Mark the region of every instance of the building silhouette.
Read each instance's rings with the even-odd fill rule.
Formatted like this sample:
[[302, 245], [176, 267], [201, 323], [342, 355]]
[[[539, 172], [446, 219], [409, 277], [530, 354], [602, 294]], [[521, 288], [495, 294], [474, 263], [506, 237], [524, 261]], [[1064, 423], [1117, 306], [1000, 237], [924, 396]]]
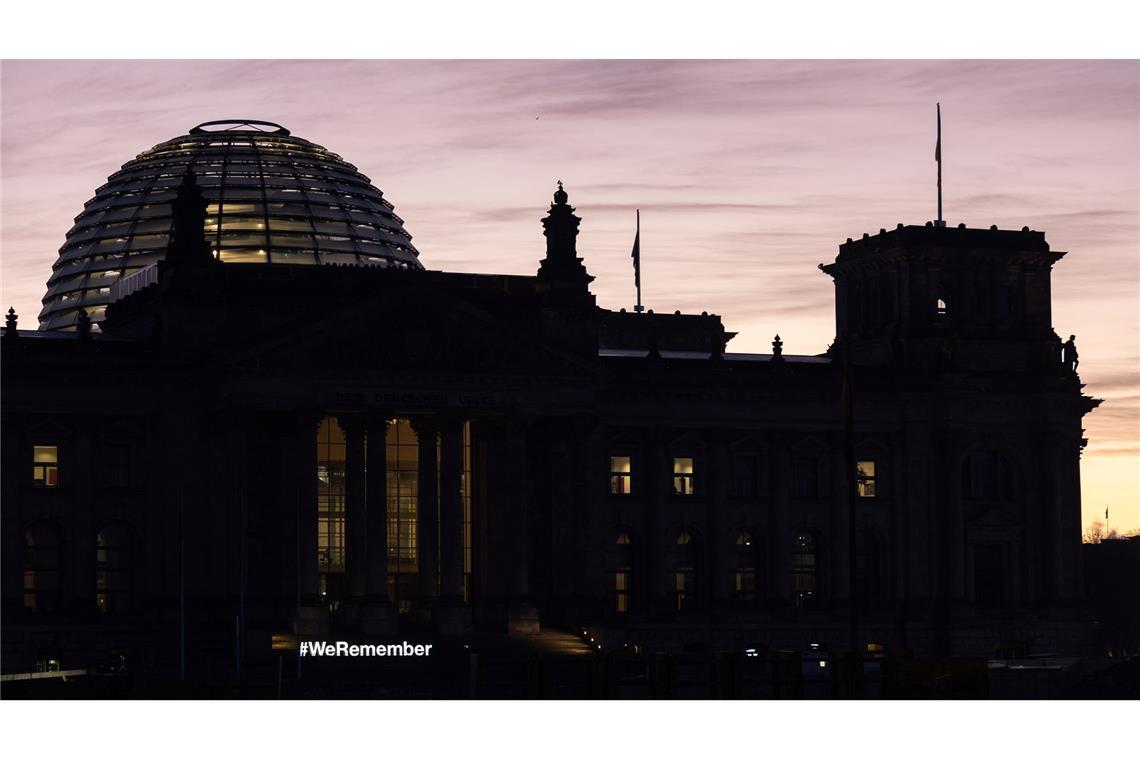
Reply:
[[1050, 277], [1060, 257], [1038, 231], [902, 226], [841, 244], [835, 261], [820, 266], [836, 287], [836, 340], [818, 356], [789, 356], [776, 335], [771, 354], [734, 353], [719, 315], [613, 311], [597, 307], [576, 241], [580, 220], [560, 184], [542, 224], [547, 246], [533, 277], [426, 270], [393, 208], [361, 173], [334, 154], [267, 122], [210, 122], [139, 155], [109, 179], [78, 216], [52, 271], [38, 330], [21, 330], [11, 311], [3, 339], [3, 655], [5, 672], [119, 663], [156, 680], [256, 668], [275, 660], [274, 637], [463, 641], [469, 636], [570, 631], [604, 650], [737, 652], [847, 645], [854, 587], [860, 648], [930, 655], [986, 655], [1014, 640], [1031, 649], [1080, 652], [1092, 642], [1083, 597], [1079, 482], [1083, 415], [1094, 408], [1052, 326]]

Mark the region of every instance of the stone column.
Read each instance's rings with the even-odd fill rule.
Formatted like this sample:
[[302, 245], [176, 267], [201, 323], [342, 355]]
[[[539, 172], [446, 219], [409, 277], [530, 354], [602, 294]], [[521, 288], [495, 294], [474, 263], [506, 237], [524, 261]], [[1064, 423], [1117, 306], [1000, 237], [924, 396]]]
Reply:
[[292, 456], [288, 458], [294, 467], [295, 489], [296, 550], [297, 558], [298, 633], [303, 636], [322, 637], [328, 630], [327, 612], [320, 595], [318, 544], [318, 520], [317, 437], [323, 414], [312, 411], [302, 411], [295, 418], [291, 440]]
[[795, 537], [794, 532], [800, 527], [799, 518], [792, 508], [791, 500], [794, 472], [794, 459], [790, 445], [789, 435], [783, 431], [771, 433], [768, 438], [768, 453], [765, 463], [770, 485], [771, 500], [765, 551], [768, 575], [764, 580], [766, 584], [771, 607], [778, 611], [781, 616], [788, 616], [794, 603], [792, 591], [792, 548]]
[[633, 485], [634, 493], [643, 492], [645, 536], [644, 544], [646, 575], [644, 587], [646, 591], [649, 616], [674, 612], [676, 607], [666, 586], [664, 554], [670, 548], [663, 533], [662, 524], [665, 519], [665, 497], [667, 482], [665, 467], [666, 455], [663, 430], [653, 429], [646, 432], [642, 458], [639, 466], [634, 467]]
[[418, 450], [417, 473], [417, 516], [418, 584], [422, 603], [429, 609], [432, 602], [439, 594], [440, 557], [439, 552], [439, 515], [437, 449], [437, 424], [433, 418], [417, 418], [412, 421], [412, 426], [417, 435]]
[[[729, 582], [731, 570], [728, 561], [734, 547], [734, 537], [727, 534], [726, 513], [728, 507], [727, 496], [732, 476], [731, 454], [726, 434], [714, 430], [709, 435], [708, 459], [706, 467], [707, 474], [703, 487], [698, 479], [698, 488], [703, 488], [706, 495], [706, 535], [709, 576], [709, 588], [710, 610], [715, 613], [729, 606]], [[756, 571], [760, 578], [764, 576], [763, 569], [758, 567]]]
[[[96, 525], [94, 511], [94, 477], [93, 460], [95, 453], [91, 420], [86, 419], [77, 421], [70, 461], [60, 463], [70, 465], [70, 473], [61, 465], [61, 482], [74, 492], [73, 511], [67, 516], [68, 522], [67, 527], [74, 548], [70, 583], [62, 584], [69, 596], [69, 606], [76, 611], [87, 615], [94, 614], [96, 598], [95, 566], [96, 562], [96, 535], [101, 526]], [[67, 570], [67, 563], [60, 562], [61, 569]]]
[[389, 423], [387, 414], [377, 413], [367, 417], [365, 421], [367, 439], [366, 454], [366, 498], [365, 519], [366, 551], [365, 590], [364, 602], [359, 611], [359, 620], [362, 630], [369, 635], [390, 635], [396, 632], [398, 621], [397, 613], [388, 596], [388, 541], [386, 436]]
[[457, 417], [445, 417], [440, 420], [441, 449], [440, 454], [440, 598], [434, 611], [437, 630], [446, 635], [459, 635], [470, 628], [470, 610], [463, 600], [463, 506], [461, 495], [463, 460], [462, 446], [463, 420]]
[[[573, 538], [568, 550], [568, 583], [580, 616], [595, 617], [602, 615], [608, 608], [603, 600], [611, 581], [606, 571], [604, 553], [612, 539], [608, 520], [609, 466], [605, 451], [606, 430], [595, 417], [578, 419], [573, 425], [574, 447], [572, 493], [567, 507]], [[645, 607], [645, 598], [640, 589], [645, 574], [639, 564], [639, 555], [644, 549], [643, 533], [635, 529], [636, 541], [634, 546], [633, 583], [631, 602], [633, 609], [638, 611]], [[580, 495], [576, 501], [573, 497], [574, 493]]]
[[3, 429], [3, 445], [0, 450], [3, 461], [4, 478], [0, 478], [0, 539], [2, 543], [0, 550], [0, 560], [2, 564], [3, 618], [6, 622], [20, 620], [25, 614], [23, 603], [23, 573], [25, 545], [24, 541], [26, 516], [21, 513], [22, 502], [18, 497], [22, 489], [30, 488], [32, 444], [25, 439], [20, 430], [23, 421], [5, 414]]
[[959, 466], [954, 465], [962, 461], [961, 453], [965, 448], [965, 441], [958, 436], [952, 436], [942, 443], [944, 455], [937, 460], [943, 463], [939, 475], [943, 480], [947, 500], [946, 505], [948, 525], [946, 534], [948, 542], [947, 552], [948, 586], [947, 593], [951, 606], [957, 609], [966, 603], [966, 581], [965, 568], [966, 546], [962, 483]]
[[824, 558], [826, 578], [818, 577], [822, 587], [821, 601], [826, 600], [826, 606], [837, 614], [848, 615], [851, 602], [850, 534], [853, 529], [858, 533], [858, 525], [851, 525], [850, 512], [850, 501], [855, 496], [850, 493], [847, 468], [854, 465], [846, 461], [843, 431], [839, 430], [829, 435], [829, 455], [821, 464], [826, 467], [829, 474], [826, 496], [829, 500], [829, 533], [825, 538], [827, 545], [818, 547]]
[[344, 432], [346, 447], [345, 509], [345, 559], [349, 604], [355, 609], [366, 596], [367, 588], [367, 515], [365, 469], [365, 428], [363, 420], [355, 415], [342, 415], [337, 418], [337, 423]]
[[499, 505], [503, 515], [507, 521], [505, 533], [508, 537], [508, 555], [503, 559], [508, 600], [508, 632], [522, 634], [539, 634], [540, 630], [538, 611], [530, 597], [530, 498], [527, 441], [527, 420], [517, 415], [508, 418], [502, 441], [503, 449], [497, 473], [501, 479]]

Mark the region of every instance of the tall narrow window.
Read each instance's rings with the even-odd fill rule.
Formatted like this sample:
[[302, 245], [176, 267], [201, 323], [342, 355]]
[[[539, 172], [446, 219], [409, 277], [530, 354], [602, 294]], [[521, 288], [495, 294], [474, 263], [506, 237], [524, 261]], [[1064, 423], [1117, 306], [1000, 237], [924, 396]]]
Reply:
[[632, 494], [631, 456], [626, 455], [610, 456], [610, 489], [612, 494]]
[[753, 454], [737, 454], [734, 459], [735, 496], [742, 498], [755, 498], [758, 494], [758, 457]]
[[697, 592], [696, 575], [696, 546], [692, 536], [688, 531], [682, 531], [676, 541], [675, 563], [671, 573], [677, 611], [682, 612], [691, 610], [695, 606]]
[[127, 532], [122, 526], [114, 525], [105, 528], [98, 533], [96, 543], [96, 604], [102, 612], [121, 612], [128, 608], [130, 595], [129, 550], [129, 542]]
[[58, 447], [54, 445], [33, 445], [33, 484], [38, 487], [55, 487], [59, 485]]
[[25, 533], [25, 552], [23, 593], [25, 606], [36, 612], [47, 612], [54, 611], [58, 605], [59, 585], [59, 549], [57, 532], [50, 526], [39, 522]]
[[1012, 496], [1012, 472], [1008, 460], [994, 452], [981, 451], [972, 453], [966, 458], [963, 469], [964, 490], [967, 499], [1006, 500]]
[[389, 597], [402, 613], [408, 611], [416, 588], [418, 568], [417, 560], [418, 452], [418, 438], [408, 419], [401, 418], [390, 421], [386, 434], [388, 551], [388, 569]]
[[856, 557], [857, 583], [860, 604], [867, 609], [879, 609], [882, 605], [882, 566], [880, 545], [876, 535], [867, 529], [860, 532]]
[[936, 301], [936, 308], [935, 313], [938, 318], [945, 318], [948, 314], [948, 301], [944, 298], [938, 298]]
[[692, 495], [694, 492], [694, 460], [690, 457], [675, 457], [673, 460], [673, 492], [677, 495]]
[[876, 498], [876, 462], [872, 460], [861, 460], [856, 463], [857, 470], [856, 481], [857, 494], [861, 498]]
[[802, 531], [796, 534], [793, 549], [792, 584], [793, 600], [796, 608], [809, 609], [814, 606], [818, 592], [818, 568], [816, 544], [814, 536], [810, 532]]
[[797, 457], [794, 464], [795, 472], [794, 484], [796, 497], [802, 499], [814, 499], [819, 497], [819, 477], [818, 460], [814, 457]]
[[609, 565], [611, 602], [610, 607], [615, 613], [623, 614], [631, 611], [633, 584], [632, 586], [633, 550], [632, 540], [629, 532], [622, 530], [618, 535], [607, 561]]
[[346, 445], [344, 433], [333, 417], [327, 417], [322, 420], [318, 432], [318, 461], [317, 468], [318, 490], [318, 557], [322, 597], [330, 604], [340, 604], [347, 592], [345, 580], [345, 549]]
[[130, 482], [130, 451], [128, 446], [124, 444], [109, 444], [102, 448], [100, 455], [100, 473], [99, 478], [102, 483], [109, 486], [122, 487], [128, 486]]
[[747, 531], [740, 531], [736, 538], [732, 553], [734, 562], [734, 597], [738, 604], [745, 607], [754, 605], [757, 599], [757, 546], [751, 533]]

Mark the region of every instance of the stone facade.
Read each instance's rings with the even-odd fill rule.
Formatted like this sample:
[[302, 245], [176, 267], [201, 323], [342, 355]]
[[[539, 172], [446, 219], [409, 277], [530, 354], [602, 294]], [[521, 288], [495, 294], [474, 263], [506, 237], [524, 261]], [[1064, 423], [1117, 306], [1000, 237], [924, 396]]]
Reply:
[[[62, 332], [6, 330], [3, 346], [3, 583], [5, 668], [32, 668], [45, 657], [92, 663], [128, 652], [138, 669], [167, 674], [235, 661], [252, 668], [271, 660], [271, 634], [392, 636], [404, 631], [534, 633], [545, 627], [595, 631], [603, 646], [736, 651], [745, 646], [794, 649], [847, 642], [854, 569], [860, 641], [919, 654], [986, 654], [1010, 640], [1035, 648], [1077, 650], [1088, 642], [1082, 607], [1079, 465], [1083, 415], [1093, 408], [1051, 325], [1049, 281], [1056, 254], [1038, 232], [905, 227], [844, 244], [826, 271], [836, 286], [837, 340], [818, 356], [762, 355], [727, 352], [730, 337], [718, 316], [615, 312], [597, 308], [575, 243], [579, 221], [561, 187], [544, 222], [547, 250], [535, 277], [355, 267], [221, 263], [178, 235], [146, 286], [111, 304], [99, 329]], [[396, 584], [393, 531], [393, 472], [385, 440], [392, 420], [409, 420], [416, 435], [415, 583]], [[334, 588], [319, 558], [317, 429], [331, 419], [344, 443], [343, 571]]]

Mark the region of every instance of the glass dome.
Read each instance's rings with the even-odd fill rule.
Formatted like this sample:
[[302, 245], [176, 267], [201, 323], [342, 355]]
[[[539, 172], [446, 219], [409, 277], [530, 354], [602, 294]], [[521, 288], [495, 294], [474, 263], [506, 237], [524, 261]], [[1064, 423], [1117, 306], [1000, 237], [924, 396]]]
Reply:
[[172, 221], [170, 200], [189, 165], [209, 203], [204, 231], [216, 258], [223, 262], [309, 265], [340, 264], [422, 269], [417, 252], [392, 206], [357, 168], [321, 146], [291, 135], [288, 129], [270, 122], [230, 120], [204, 123], [135, 157], [107, 179], [76, 219], [55, 262], [39, 317], [40, 329], [73, 329], [82, 307], [95, 325], [102, 321], [114, 282], [164, 258]]

